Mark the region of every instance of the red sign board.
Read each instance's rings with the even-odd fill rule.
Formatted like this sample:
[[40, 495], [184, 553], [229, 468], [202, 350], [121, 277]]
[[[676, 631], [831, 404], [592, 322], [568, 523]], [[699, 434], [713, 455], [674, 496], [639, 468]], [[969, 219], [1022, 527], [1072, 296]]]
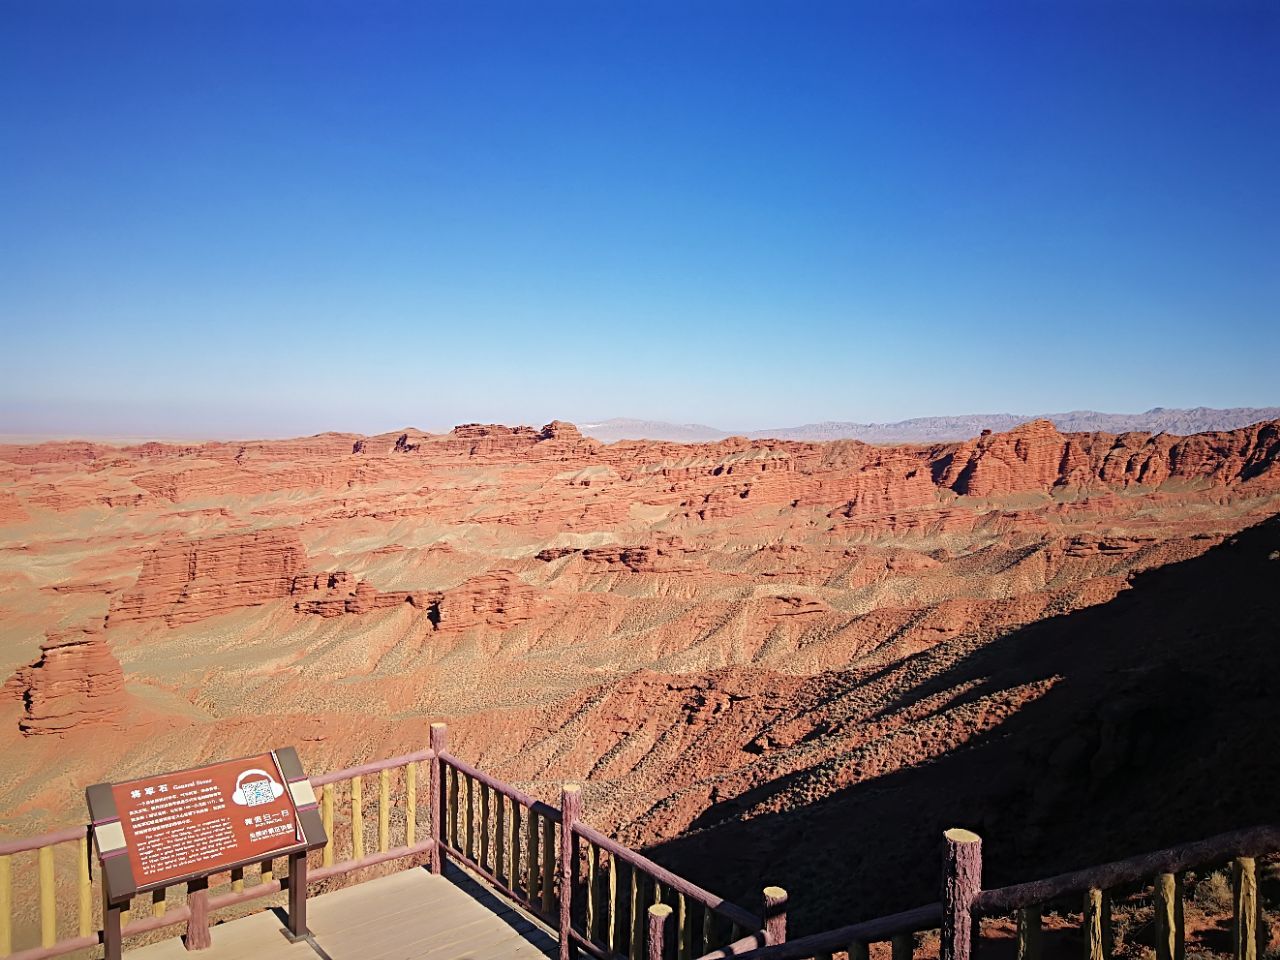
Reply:
[[272, 853], [307, 842], [289, 784], [272, 752], [258, 756], [218, 763], [197, 769], [151, 777], [111, 785], [111, 791], [137, 888], [149, 887], [196, 874], [205, 874], [236, 864], [269, 857]]

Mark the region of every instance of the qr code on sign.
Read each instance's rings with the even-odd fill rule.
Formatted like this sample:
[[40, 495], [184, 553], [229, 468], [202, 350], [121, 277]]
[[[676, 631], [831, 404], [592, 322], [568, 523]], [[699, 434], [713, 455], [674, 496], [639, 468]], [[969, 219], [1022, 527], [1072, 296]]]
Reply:
[[244, 796], [244, 802], [246, 806], [254, 806], [271, 803], [274, 799], [270, 781], [264, 780], [257, 780], [244, 783], [242, 789]]

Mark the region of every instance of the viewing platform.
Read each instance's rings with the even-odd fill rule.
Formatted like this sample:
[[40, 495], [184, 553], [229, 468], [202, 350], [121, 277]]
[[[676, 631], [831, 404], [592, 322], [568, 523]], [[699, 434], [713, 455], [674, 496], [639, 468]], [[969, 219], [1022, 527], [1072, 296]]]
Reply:
[[[500, 899], [458, 867], [448, 867], [438, 876], [423, 868], [415, 868], [312, 898], [308, 911], [310, 937], [290, 943], [281, 916], [270, 909], [214, 927], [211, 947], [199, 954], [209, 960], [230, 960], [247, 957], [263, 960], [390, 960], [417, 957], [450, 960], [539, 960], [556, 957], [557, 942], [553, 934], [522, 911]], [[182, 940], [173, 938], [126, 952], [134, 960], [190, 960]]]
[[[1043, 913], [1078, 914], [1084, 960], [1110, 960], [1111, 891], [1142, 889], [1149, 898], [1156, 937], [1155, 960], [1183, 960], [1186, 931], [1182, 908], [1187, 870], [1226, 865], [1231, 877], [1230, 921], [1233, 960], [1259, 960], [1268, 950], [1257, 859], [1280, 854], [1280, 825], [1260, 826], [1065, 874], [997, 888], [982, 885], [982, 838], [965, 829], [949, 829], [943, 836], [938, 902], [799, 938], [788, 938], [786, 891], [765, 886], [756, 910], [723, 899], [592, 828], [584, 821], [580, 786], [565, 783], [556, 808], [494, 778], [449, 753], [445, 725], [433, 723], [429, 749], [318, 776], [284, 774], [314, 842], [224, 866], [112, 895], [103, 876], [124, 863], [109, 839], [118, 823], [106, 819], [29, 839], [0, 841], [0, 959], [43, 960], [61, 956], [176, 960], [195, 950], [212, 960], [380, 960], [485, 960], [588, 956], [610, 960], [871, 960], [870, 945], [889, 943], [892, 960], [914, 960], [919, 934], [936, 931], [940, 960], [969, 960], [982, 935], [983, 917], [1016, 923], [1016, 960], [1045, 960]], [[252, 791], [240, 775], [233, 798]], [[94, 868], [93, 849], [107, 852]], [[366, 805], [366, 780], [375, 788]]]

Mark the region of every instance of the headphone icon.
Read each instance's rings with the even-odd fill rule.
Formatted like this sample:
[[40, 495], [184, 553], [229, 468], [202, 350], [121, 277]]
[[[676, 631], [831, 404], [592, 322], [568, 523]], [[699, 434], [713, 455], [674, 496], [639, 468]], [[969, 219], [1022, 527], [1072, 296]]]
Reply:
[[250, 798], [246, 797], [243, 787], [243, 781], [251, 775], [256, 774], [266, 779], [270, 786], [272, 800], [281, 797], [285, 791], [283, 785], [277, 782], [267, 771], [256, 768], [252, 768], [241, 772], [236, 779], [232, 799], [236, 804], [244, 806], [252, 806], [271, 801], [255, 796]]

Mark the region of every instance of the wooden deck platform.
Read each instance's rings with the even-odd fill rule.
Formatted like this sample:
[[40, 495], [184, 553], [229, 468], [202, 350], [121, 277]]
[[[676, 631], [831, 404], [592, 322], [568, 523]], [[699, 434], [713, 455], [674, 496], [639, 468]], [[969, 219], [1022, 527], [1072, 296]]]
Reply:
[[282, 918], [272, 909], [212, 927], [213, 949], [188, 953], [178, 937], [127, 952], [131, 960], [317, 960], [407, 960], [424, 957], [433, 960], [540, 960], [558, 955], [556, 940], [530, 918], [458, 868], [450, 867], [443, 876], [434, 876], [424, 869], [413, 869], [316, 897], [308, 902], [308, 925], [313, 938], [290, 944], [284, 936]]

